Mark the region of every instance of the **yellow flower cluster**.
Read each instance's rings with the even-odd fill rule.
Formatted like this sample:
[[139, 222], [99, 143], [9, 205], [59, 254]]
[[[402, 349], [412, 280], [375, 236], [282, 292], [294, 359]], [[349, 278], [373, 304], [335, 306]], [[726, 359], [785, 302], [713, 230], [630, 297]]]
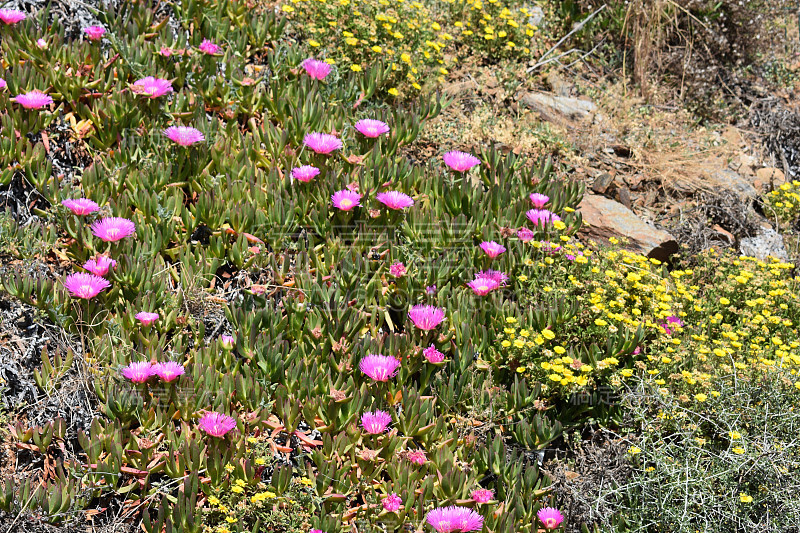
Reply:
[[775, 190], [768, 193], [765, 197], [766, 202], [774, 211], [777, 216], [784, 222], [791, 222], [800, 218], [800, 181], [795, 180], [783, 184]]
[[[530, 242], [531, 255], [524, 263], [526, 269], [514, 277], [519, 289], [536, 306], [544, 298], [577, 303], [574, 316], [555, 327], [537, 333], [508, 326], [521, 320], [510, 316], [498, 337], [497, 364], [505, 365], [561, 394], [596, 385], [604, 370], [614, 371], [609, 381], [613, 386], [637, 375], [653, 384], [664, 395], [673, 394], [682, 402], [706, 403], [719, 396], [714, 380], [736, 373], [744, 377], [752, 373], [775, 372], [800, 386], [800, 336], [796, 327], [800, 309], [800, 279], [790, 275], [794, 265], [775, 259], [762, 261], [747, 257], [738, 257], [711, 250], [700, 255], [692, 268], [668, 270], [657, 260], [623, 250], [588, 247], [564, 237], [560, 242]], [[600, 361], [576, 360], [579, 346], [605, 346], [608, 339], [632, 339], [638, 330], [644, 335], [640, 345]]]
[[446, 0], [450, 5], [451, 19], [455, 28], [456, 40], [468, 45], [472, 50], [485, 53], [494, 57], [522, 54], [529, 55], [531, 52], [529, 44], [537, 29], [530, 21], [531, 14], [527, 7], [517, 8], [510, 3], [499, 0]]

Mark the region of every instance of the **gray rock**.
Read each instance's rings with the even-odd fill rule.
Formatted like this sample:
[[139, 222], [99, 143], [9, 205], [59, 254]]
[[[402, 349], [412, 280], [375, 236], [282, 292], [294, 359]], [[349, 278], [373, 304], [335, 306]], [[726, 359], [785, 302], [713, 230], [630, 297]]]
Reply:
[[763, 260], [770, 256], [786, 261], [790, 258], [784, 244], [783, 236], [778, 233], [772, 228], [762, 229], [762, 232], [754, 237], [745, 237], [740, 240], [740, 251], [742, 255], [754, 257]]
[[521, 101], [526, 105], [541, 114], [543, 119], [550, 121], [555, 121], [560, 116], [575, 120], [587, 118], [596, 111], [596, 105], [591, 101], [554, 95], [540, 92], [533, 92], [525, 94], [521, 97]]

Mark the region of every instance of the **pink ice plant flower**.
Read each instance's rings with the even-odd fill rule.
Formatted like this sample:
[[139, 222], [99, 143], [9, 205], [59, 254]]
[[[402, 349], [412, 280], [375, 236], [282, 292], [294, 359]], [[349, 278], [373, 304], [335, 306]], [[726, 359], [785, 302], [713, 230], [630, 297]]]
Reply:
[[496, 289], [500, 286], [499, 282], [493, 279], [485, 278], [477, 278], [467, 284], [473, 291], [476, 295], [480, 296], [484, 296], [488, 294], [492, 291]]
[[684, 326], [683, 321], [679, 317], [675, 316], [670, 316], [666, 318], [666, 323], [660, 324], [663, 329], [664, 329], [666, 334], [671, 334], [674, 330], [673, 328], [677, 329]]
[[475, 166], [480, 164], [481, 162], [478, 158], [469, 153], [458, 151], [452, 151], [444, 154], [443, 158], [446, 165], [456, 172], [466, 172]]
[[402, 362], [393, 356], [385, 356], [377, 354], [369, 354], [361, 360], [359, 367], [362, 372], [374, 380], [384, 382], [395, 375]]
[[396, 278], [400, 278], [404, 276], [407, 272], [405, 265], [401, 262], [395, 262], [390, 266], [389, 271], [390, 275]]
[[198, 425], [200, 429], [209, 435], [216, 437], [224, 437], [225, 435], [236, 427], [236, 420], [229, 416], [216, 412], [206, 412], [200, 419]]
[[0, 90], [3, 90], [7, 88], [7, 83], [4, 79], [0, 78]]
[[22, 11], [11, 9], [0, 9], [0, 19], [4, 24], [8, 25], [12, 25], [26, 19], [26, 14]]
[[539, 193], [532, 193], [529, 197], [534, 207], [535, 208], [540, 210], [544, 208], [544, 207], [550, 200], [549, 196]]
[[204, 53], [209, 54], [216, 54], [221, 52], [222, 48], [218, 45], [207, 39], [203, 39], [203, 40], [199, 46], [198, 49]]
[[524, 227], [517, 230], [517, 237], [523, 242], [529, 242], [534, 239], [535, 235], [533, 231]]
[[65, 287], [73, 297], [84, 299], [91, 299], [110, 286], [110, 282], [102, 277], [93, 274], [85, 273], [75, 273], [67, 276], [64, 282]]
[[144, 383], [155, 374], [153, 366], [150, 362], [131, 362], [128, 366], [122, 369], [122, 376], [134, 383]]
[[410, 196], [398, 191], [388, 191], [379, 193], [375, 196], [377, 200], [389, 208], [395, 210], [401, 210], [414, 205], [414, 201]]
[[371, 119], [362, 119], [355, 123], [355, 129], [368, 138], [376, 138], [390, 131], [390, 127], [385, 123], [379, 120]]
[[537, 512], [538, 519], [547, 530], [553, 530], [559, 527], [563, 521], [563, 515], [556, 509], [549, 507], [544, 507]]
[[301, 64], [307, 74], [312, 78], [318, 80], [322, 80], [331, 72], [331, 65], [323, 61], [320, 61], [313, 58], [308, 58]]
[[411, 450], [406, 453], [406, 458], [414, 464], [419, 465], [424, 465], [427, 460], [427, 456], [423, 450], [418, 449], [416, 450]]
[[531, 209], [526, 212], [527, 218], [536, 226], [543, 226], [548, 223], [562, 220], [559, 216], [547, 210]]
[[483, 271], [479, 271], [475, 277], [478, 278], [484, 278], [493, 280], [497, 281], [502, 286], [510, 278], [504, 272], [493, 270], [485, 270]]
[[162, 46], [158, 52], [162, 57], [170, 57], [172, 54], [172, 50], [166, 46]]
[[291, 174], [292, 178], [299, 181], [304, 182], [309, 182], [313, 180], [313, 179], [321, 173], [320, 169], [311, 165], [304, 165], [292, 169]]
[[48, 48], [48, 44], [47, 43], [43, 38], [41, 38], [36, 41], [36, 43], [37, 47], [41, 49], [46, 49]]
[[149, 326], [159, 319], [159, 313], [145, 312], [144, 311], [136, 314], [135, 317], [144, 326]]
[[334, 193], [331, 197], [332, 202], [335, 207], [343, 211], [348, 211], [359, 205], [360, 206], [360, 200], [363, 196], [350, 190], [341, 190]]
[[102, 38], [106, 31], [105, 27], [94, 25], [96, 26], [90, 26], [82, 29], [86, 35], [88, 39], [92, 41], [96, 41], [102, 39]]
[[433, 344], [427, 348], [423, 350], [423, 355], [429, 363], [439, 363], [444, 361], [445, 357], [443, 353], [437, 350]]
[[151, 98], [156, 98], [164, 95], [173, 92], [173, 88], [171, 82], [166, 79], [156, 78], [152, 76], [149, 76], [135, 81], [131, 88], [133, 92]]
[[326, 155], [342, 148], [343, 146], [342, 141], [334, 135], [316, 132], [307, 134], [304, 138], [304, 145], [316, 153]]
[[384, 433], [392, 419], [391, 415], [389, 413], [379, 410], [372, 412], [366, 412], [362, 415], [361, 420], [362, 427], [367, 433], [376, 435]]
[[192, 127], [182, 126], [171, 126], [166, 128], [163, 133], [171, 140], [181, 146], [186, 147], [196, 143], [205, 141], [205, 137], [202, 132]]
[[180, 364], [173, 361], [159, 363], [153, 366], [153, 373], [161, 378], [165, 382], [171, 382], [177, 379], [181, 376], [185, 374], [185, 368]]
[[116, 267], [117, 262], [105, 255], [97, 255], [94, 259], [90, 259], [84, 263], [83, 268], [95, 275], [103, 277], [106, 276], [111, 269]]
[[227, 350], [231, 350], [234, 346], [234, 344], [235, 340], [233, 336], [227, 335], [221, 335], [220, 338], [223, 347]]
[[312, 529], [308, 532], [311, 533], [325, 533], [322, 530], [318, 529]]
[[40, 109], [46, 106], [53, 104], [53, 98], [38, 90], [34, 90], [29, 92], [20, 94], [12, 99], [26, 109]]
[[402, 505], [402, 500], [396, 493], [392, 493], [382, 499], [382, 505], [384, 509], [389, 512], [394, 512], [399, 510]]
[[494, 493], [492, 490], [480, 488], [472, 491], [471, 496], [472, 500], [478, 503], [487, 503], [494, 499]]
[[491, 258], [495, 258], [506, 251], [506, 248], [500, 244], [494, 241], [485, 241], [480, 244], [480, 248]]
[[482, 529], [484, 518], [478, 513], [469, 508], [456, 506], [451, 506], [447, 507], [434, 509], [428, 512], [425, 518], [426, 522], [434, 528], [438, 533], [448, 533], [478, 531]]
[[94, 236], [106, 242], [115, 242], [134, 234], [135, 232], [135, 224], [131, 221], [125, 218], [117, 217], [112, 217], [99, 220], [91, 224], [91, 230]]
[[444, 309], [429, 305], [424, 305], [420, 304], [414, 306], [409, 310], [408, 315], [411, 320], [417, 328], [427, 331], [433, 330], [435, 328], [445, 319], [445, 313]]
[[67, 199], [62, 201], [61, 204], [70, 210], [75, 215], [87, 215], [97, 211], [100, 209], [99, 205], [90, 199], [82, 198], [76, 199]]

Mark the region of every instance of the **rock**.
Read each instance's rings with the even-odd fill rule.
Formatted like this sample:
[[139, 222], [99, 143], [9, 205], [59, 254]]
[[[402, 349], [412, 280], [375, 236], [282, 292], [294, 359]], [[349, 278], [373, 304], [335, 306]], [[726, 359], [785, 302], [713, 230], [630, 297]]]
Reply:
[[784, 243], [783, 236], [778, 233], [772, 228], [767, 228], [754, 237], [745, 237], [740, 240], [740, 251], [742, 255], [754, 257], [763, 260], [770, 256], [786, 261], [789, 257]]
[[714, 192], [725, 191], [730, 191], [745, 200], [755, 199], [759, 194], [752, 185], [738, 173], [727, 169], [720, 169], [710, 173], [708, 177], [708, 184]]
[[596, 107], [594, 103], [590, 101], [574, 98], [563, 97], [539, 92], [532, 92], [525, 94], [520, 98], [523, 103], [539, 113], [543, 119], [552, 122], [558, 121], [560, 117], [564, 117], [574, 120], [578, 120], [587, 118], [596, 111]]
[[646, 223], [638, 217], [629, 209], [616, 201], [594, 194], [586, 194], [578, 208], [588, 226], [581, 230], [581, 234], [585, 237], [607, 241], [611, 237], [626, 239], [629, 248], [636, 252], [659, 260], [664, 261], [679, 250], [679, 245], [673, 236], [666, 232]]
[[776, 187], [785, 182], [784, 174], [780, 169], [774, 168], [761, 168], [755, 171], [755, 177], [752, 181], [755, 188], [762, 191]]
[[545, 16], [544, 10], [538, 5], [535, 5], [528, 7], [529, 17], [528, 22], [534, 26], [540, 26], [544, 20]]
[[600, 194], [605, 194], [610, 185], [614, 182], [614, 177], [610, 174], [606, 172], [603, 172], [595, 178], [591, 188], [595, 193]]

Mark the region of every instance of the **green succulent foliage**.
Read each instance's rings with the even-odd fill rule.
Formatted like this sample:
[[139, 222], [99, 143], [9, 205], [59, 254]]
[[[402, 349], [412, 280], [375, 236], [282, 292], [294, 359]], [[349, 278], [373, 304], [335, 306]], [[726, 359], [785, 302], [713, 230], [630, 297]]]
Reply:
[[[61, 280], [11, 269], [0, 280], [2, 291], [35, 308], [82, 341], [83, 354], [43, 352], [34, 379], [47, 394], [80, 362], [92, 376], [99, 414], [88, 429], [68, 438], [63, 420], [36, 427], [13, 426], [12, 437], [30, 453], [49, 459], [62, 444], [74, 447], [68, 457], [57, 454], [55, 471], [42, 484], [30, 479], [0, 485], [0, 509], [13, 514], [27, 508], [55, 523], [109, 499], [145, 502], [138, 517], [145, 532], [196, 532], [228, 515], [209, 503], [220, 494], [236, 494], [246, 510], [258, 505], [245, 497], [261, 490], [282, 498], [299, 493], [298, 480], [307, 477], [308, 516], [293, 522], [260, 508], [238, 514], [231, 531], [257, 531], [287, 523], [334, 533], [355, 522], [364, 530], [402, 530], [439, 505], [471, 505], [471, 490], [492, 488], [503, 507], [497, 514], [477, 505], [491, 531], [535, 531], [535, 513], [550, 495], [535, 456], [562, 435], [562, 421], [535, 406], [541, 388], [481, 364], [508, 309], [522, 310], [537, 327], [556, 327], [576, 312], [562, 301], [521, 302], [507, 290], [478, 298], [465, 284], [480, 270], [492, 268], [513, 274], [527, 253], [512, 233], [526, 224], [530, 192], [548, 194], [553, 211], [563, 212], [564, 229], [533, 227], [537, 240], [575, 234], [583, 221], [572, 210], [582, 198], [582, 186], [553, 178], [550, 160], [534, 164], [489, 145], [480, 152], [481, 167], [467, 174], [452, 172], [436, 160], [422, 165], [408, 156], [423, 127], [449, 104], [441, 95], [429, 94], [405, 108], [395, 110], [379, 99], [391, 74], [391, 66], [376, 63], [360, 73], [336, 71], [320, 82], [303, 74], [304, 55], [282, 33], [286, 21], [271, 11], [252, 13], [247, 3], [233, 0], [203, 0], [169, 4], [182, 31], [174, 33], [163, 14], [140, 2], [123, 2], [118, 9], [98, 14], [108, 31], [103, 43], [68, 39], [46, 11], [0, 30], [9, 90], [1, 95], [0, 188], [17, 180], [36, 191], [41, 225], [23, 230], [10, 220], [0, 240], [0, 252], [21, 258], [34, 255], [25, 239], [48, 243], [75, 272], [98, 253], [117, 261], [106, 277], [112, 286], [91, 300], [72, 299]], [[68, 181], [55, 173], [44, 133], [53, 124], [74, 124], [71, 140], [87, 151], [87, 163]], [[133, 361], [168, 361], [183, 363], [186, 373], [174, 382], [130, 383], [119, 371]], [[126, 217], [136, 224], [135, 236], [108, 243], [93, 235], [89, 223], [106, 216]], [[384, 382], [372, 381], [357, 368], [370, 353], [393, 354], [403, 362], [396, 375]], [[433, 332], [414, 328], [406, 311], [418, 303], [447, 309], [447, 320]], [[7, 100], [10, 95], [33, 89], [47, 91], [58, 104], [43, 111], [24, 110]], [[197, 428], [205, 410], [234, 416], [237, 428], [220, 439]], [[302, 142], [310, 132], [336, 132], [345, 148], [327, 156], [315, 153]], [[171, 80], [174, 94], [149, 99], [130, 89], [138, 79], [151, 75]], [[197, 127], [206, 141], [190, 147], [176, 146], [161, 133], [171, 124]], [[373, 436], [359, 428], [362, 413], [379, 409], [392, 414], [391, 431]], [[375, 197], [388, 189], [411, 194], [416, 204], [403, 211], [386, 210]], [[349, 187], [362, 194], [361, 207], [342, 212], [331, 207], [331, 192]], [[385, 120], [392, 132], [379, 139], [366, 139], [352, 125], [364, 117]], [[76, 217], [60, 202], [78, 196], [98, 202], [101, 212]], [[609, 339], [609, 346], [587, 348], [586, 360], [629, 349], [634, 344]], [[509, 251], [491, 262], [478, 246], [483, 240], [503, 240]], [[263, 468], [253, 447], [271, 442], [270, 461], [291, 452], [291, 460]], [[321, 174], [307, 184], [291, 178], [292, 168], [314, 164]], [[383, 512], [380, 501], [392, 492], [404, 500], [397, 512]], [[140, 311], [159, 312], [158, 322], [145, 327], [133, 317]], [[204, 38], [222, 45], [213, 56], [197, 51]], [[431, 345], [445, 356], [442, 362], [429, 363], [422, 352]], [[49, 48], [40, 50], [30, 36], [46, 33]], [[403, 261], [409, 273], [396, 278], [389, 267]], [[422, 464], [409, 462], [408, 455], [424, 451]], [[232, 346], [219, 340], [220, 332], [233, 333]]]

